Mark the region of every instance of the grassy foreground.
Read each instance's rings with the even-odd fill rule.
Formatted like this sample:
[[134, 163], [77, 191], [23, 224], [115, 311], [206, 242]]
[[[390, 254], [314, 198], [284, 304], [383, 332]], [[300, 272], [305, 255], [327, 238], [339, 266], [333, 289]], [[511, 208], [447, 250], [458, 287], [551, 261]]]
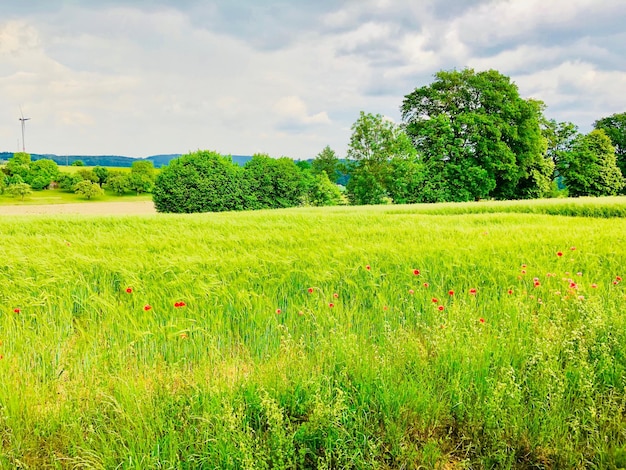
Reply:
[[455, 215], [424, 214], [422, 206], [408, 207], [305, 209], [243, 213], [104, 218], [92, 217], [18, 217], [0, 219], [0, 468], [511, 468], [618, 468], [626, 466], [626, 282], [626, 220], [496, 212]]

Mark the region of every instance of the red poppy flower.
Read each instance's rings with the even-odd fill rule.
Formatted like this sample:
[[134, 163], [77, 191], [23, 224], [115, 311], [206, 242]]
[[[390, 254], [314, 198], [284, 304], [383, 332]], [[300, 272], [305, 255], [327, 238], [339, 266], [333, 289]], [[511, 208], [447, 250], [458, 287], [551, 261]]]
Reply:
[[444, 311], [444, 307], [443, 305], [439, 305], [438, 308], [439, 311]]
[[616, 280], [617, 281], [613, 281], [613, 285], [618, 285], [619, 282]]
[[280, 308], [276, 309], [276, 314], [281, 314], [282, 312]]
[[513, 294], [513, 290], [509, 289], [508, 292], [509, 295], [512, 295]]
[[616, 276], [616, 281], [620, 282], [622, 281], [622, 277], [620, 276]]
[[469, 291], [469, 294], [472, 295], [476, 295], [477, 293], [477, 289], [473, 288], [472, 287]]
[[334, 304], [333, 303], [329, 303], [329, 308], [333, 308], [334, 306]]
[[333, 296], [334, 298], [338, 298], [339, 297], [338, 293], [334, 293]]
[[422, 285], [426, 288], [430, 287], [429, 286], [429, 283], [425, 283]]
[[173, 305], [177, 308], [184, 307], [186, 306], [185, 302], [181, 301], [182, 302], [177, 302]]
[[412, 289], [411, 289], [407, 292], [411, 295], [415, 294], [414, 293], [414, 290]]
[[133, 291], [134, 290], [130, 287], [129, 287], [125, 289], [126, 293], [131, 294]]
[[521, 267], [522, 269], [526, 269], [527, 267], [527, 265], [526, 264], [522, 264]]
[[18, 308], [16, 308], [12, 311], [15, 313], [19, 313], [22, 311]]
[[541, 285], [539, 281], [535, 281], [534, 283], [534, 287], [539, 287]]
[[481, 317], [479, 320], [480, 323], [485, 323], [485, 319]]
[[314, 290], [311, 286], [309, 289], [308, 287], [308, 293], [310, 294], [314, 292]]
[[434, 303], [438, 303], [440, 301], [436, 298], [433, 298], [430, 300]]
[[521, 274], [526, 274], [526, 270], [521, 270]]
[[144, 311], [148, 311], [152, 309], [152, 306], [148, 304], [147, 304], [143, 307]]
[[186, 333], [181, 333], [180, 336], [181, 339], [188, 339], [188, 334]]
[[577, 249], [575, 248], [577, 247], [574, 246], [570, 247], [571, 252], [572, 251], [575, 251]]
[[386, 311], [388, 310], [388, 308], [385, 304], [385, 306], [383, 306], [383, 310]]
[[419, 276], [420, 274], [420, 270], [418, 269], [414, 269], [413, 272], [414, 275]]
[[558, 257], [562, 257], [563, 255], [564, 254], [560, 251], [558, 251], [557, 254]]
[[3, 355], [0, 355], [0, 360], [4, 359], [3, 358]]
[[593, 283], [595, 284], [591, 284], [591, 288], [597, 288], [597, 284]]
[[455, 295], [454, 294], [454, 291], [453, 290], [449, 290], [448, 294], [451, 296]]
[[366, 270], [369, 270], [367, 271], [371, 270], [371, 266], [370, 265], [367, 265], [365, 266]]
[[570, 286], [568, 286], [572, 289], [577, 289], [578, 286], [577, 285], [575, 282], [570, 282]]

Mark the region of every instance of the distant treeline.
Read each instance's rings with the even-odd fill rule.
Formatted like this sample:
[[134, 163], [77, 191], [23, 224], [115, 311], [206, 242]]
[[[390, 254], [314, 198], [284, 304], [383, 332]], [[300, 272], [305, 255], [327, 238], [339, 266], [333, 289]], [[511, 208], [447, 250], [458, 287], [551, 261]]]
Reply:
[[[82, 161], [85, 166], [122, 167], [132, 167], [133, 162], [144, 160], [152, 161], [155, 168], [160, 168], [170, 163], [170, 161], [181, 156], [181, 154], [167, 154], [150, 156], [146, 158], [134, 158], [126, 156], [103, 155], [99, 156], [85, 156], [81, 155], [63, 156], [52, 154], [30, 154], [32, 161], [43, 159], [49, 159], [54, 161], [60, 166], [68, 166], [77, 161]], [[233, 162], [242, 166], [253, 157], [247, 156], [232, 156]], [[0, 152], [0, 161], [7, 161], [14, 156], [14, 152]]]

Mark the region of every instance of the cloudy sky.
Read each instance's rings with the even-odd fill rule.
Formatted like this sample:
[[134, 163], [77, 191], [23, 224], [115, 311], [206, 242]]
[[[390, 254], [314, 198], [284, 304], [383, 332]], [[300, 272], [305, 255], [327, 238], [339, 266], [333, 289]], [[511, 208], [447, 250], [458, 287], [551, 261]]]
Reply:
[[480, 71], [493, 68], [511, 77], [524, 97], [541, 99], [547, 104], [547, 117], [575, 122], [583, 132], [590, 129], [594, 120], [626, 109], [626, 0], [136, 0], [52, 0], [0, 1], [0, 151], [16, 151], [21, 144], [20, 106], [27, 118], [26, 150], [32, 153], [144, 156], [209, 148], [225, 154], [248, 155], [258, 152], [301, 158], [312, 158], [327, 144], [344, 156], [352, 125], [361, 111], [383, 114], [398, 122], [402, 98], [417, 87], [430, 84], [437, 70], [470, 67]]

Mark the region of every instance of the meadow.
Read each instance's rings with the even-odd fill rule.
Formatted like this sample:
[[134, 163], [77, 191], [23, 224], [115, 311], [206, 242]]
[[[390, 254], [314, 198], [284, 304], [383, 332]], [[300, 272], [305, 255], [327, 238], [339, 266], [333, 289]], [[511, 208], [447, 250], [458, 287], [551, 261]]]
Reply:
[[13, 205], [17, 206], [58, 204], [77, 203], [117, 202], [126, 201], [150, 201], [152, 198], [151, 194], [142, 193], [138, 195], [133, 192], [129, 192], [121, 196], [109, 190], [104, 190], [104, 194], [98, 196], [89, 200], [78, 194], [57, 189], [46, 189], [48, 190], [34, 191], [22, 200], [20, 197], [14, 197], [8, 194], [4, 194], [0, 195], [0, 205]]
[[620, 468], [626, 466], [626, 307], [626, 239], [625, 198], [452, 205], [313, 208], [216, 214], [97, 217], [93, 216], [18, 216], [0, 220], [0, 468], [231, 468], [235, 469], [364, 468]]

